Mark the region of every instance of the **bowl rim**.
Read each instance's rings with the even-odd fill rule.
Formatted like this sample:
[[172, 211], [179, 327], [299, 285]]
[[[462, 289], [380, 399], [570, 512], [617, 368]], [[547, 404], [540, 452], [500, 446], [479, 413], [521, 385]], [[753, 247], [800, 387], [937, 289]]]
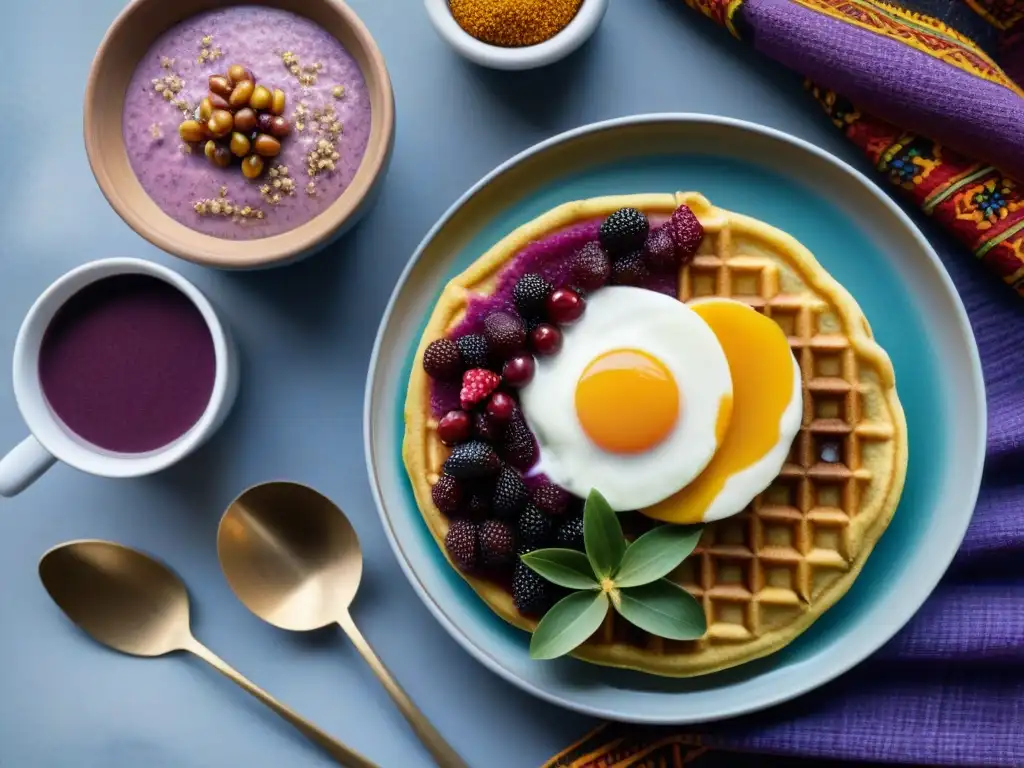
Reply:
[[[364, 454], [371, 493], [392, 551], [416, 594], [447, 633], [483, 666], [524, 691], [550, 703], [591, 716], [628, 722], [669, 725], [704, 722], [760, 711], [802, 695], [843, 675], [889, 641], [917, 612], [945, 574], [966, 533], [977, 502], [985, 456], [987, 429], [987, 402], [979, 352], [964, 305], [950, 277], [926, 237], [899, 206], [864, 174], [830, 153], [802, 139], [770, 127], [738, 119], [698, 113], [651, 113], [600, 121], [561, 133], [522, 151], [492, 170], [460, 196], [426, 233], [403, 270], [385, 308], [370, 357], [364, 396], [363, 428]], [[978, 395], [977, 402], [966, 404], [975, 407], [972, 422], [977, 450], [972, 462], [960, 466], [975, 482], [967, 491], [970, 512], [958, 520], [942, 550], [932, 551], [930, 561], [938, 566], [926, 577], [915, 580], [913, 599], [900, 601], [892, 613], [893, 620], [850, 653], [824, 670], [806, 670], [795, 683], [767, 696], [697, 718], [659, 714], [635, 713], [609, 709], [564, 698], [516, 674], [489, 651], [469, 638], [436, 600], [409, 561], [391, 524], [375, 466], [373, 415], [376, 406], [375, 375], [380, 364], [382, 344], [400, 296], [426, 247], [462, 206], [495, 179], [529, 157], [554, 146], [588, 134], [633, 125], [662, 122], [701, 123], [755, 133], [774, 140], [784, 142], [813, 155], [851, 177], [893, 215], [900, 225], [917, 241], [951, 303], [955, 316], [951, 321], [964, 332], [970, 364], [967, 376]]]
[[[131, 0], [108, 27], [92, 60], [85, 90], [83, 110], [83, 134], [88, 162], [102, 193], [119, 217], [136, 233], [155, 246], [179, 258], [199, 265], [227, 269], [251, 269], [286, 263], [313, 251], [330, 240], [349, 220], [357, 216], [386, 170], [394, 139], [395, 127], [395, 107], [393, 87], [383, 55], [368, 29], [355, 12], [342, 0], [315, 0], [333, 11], [348, 26], [366, 54], [368, 66], [373, 70], [383, 105], [371, 119], [380, 119], [382, 129], [378, 143], [368, 145], [360, 162], [360, 169], [368, 163], [369, 172], [362, 179], [346, 188], [329, 207], [307, 222], [277, 235], [241, 241], [228, 240], [194, 230], [176, 221], [160, 209], [160, 215], [187, 229], [196, 245], [185, 248], [177, 239], [158, 232], [147, 220], [125, 204], [107, 168], [98, 159], [99, 131], [96, 100], [100, 86], [99, 73], [114, 41], [142, 8], [165, 0]], [[245, 254], [224, 255], [222, 248], [224, 243], [245, 243]], [[205, 10], [245, 4], [244, 0], [230, 0]], [[275, 7], [273, 0], [263, 0], [259, 5]], [[122, 132], [119, 144], [125, 152]]]
[[526, 69], [544, 66], [563, 58], [583, 44], [596, 30], [608, 6], [608, 0], [584, 0], [573, 19], [549, 39], [529, 46], [513, 47], [503, 47], [479, 40], [462, 28], [454, 18], [450, 10], [449, 0], [425, 0], [425, 8], [433, 25], [443, 39], [465, 58], [483, 66], [504, 69]]

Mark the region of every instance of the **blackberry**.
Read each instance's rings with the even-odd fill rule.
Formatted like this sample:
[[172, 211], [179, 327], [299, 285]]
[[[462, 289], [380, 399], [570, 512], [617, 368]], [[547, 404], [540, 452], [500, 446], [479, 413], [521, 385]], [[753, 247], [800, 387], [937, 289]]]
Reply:
[[641, 286], [648, 278], [649, 272], [640, 252], [636, 252], [617, 260], [613, 265], [612, 282], [617, 285], [634, 286]]
[[486, 317], [484, 323], [485, 336], [492, 354], [503, 359], [513, 356], [524, 348], [526, 339], [526, 329], [521, 319], [517, 316], [504, 312], [493, 312]]
[[488, 367], [490, 352], [486, 337], [480, 334], [469, 334], [456, 340], [456, 345], [460, 354], [464, 367], [468, 369]]
[[582, 515], [569, 518], [559, 527], [556, 536], [557, 546], [573, 549], [580, 551], [585, 551], [583, 520]]
[[585, 293], [596, 290], [604, 286], [609, 281], [611, 274], [611, 262], [607, 254], [597, 241], [592, 241], [587, 243], [573, 255], [570, 265], [572, 283], [577, 289]]
[[646, 216], [637, 209], [627, 207], [614, 212], [602, 223], [599, 232], [600, 243], [609, 254], [614, 258], [639, 250], [643, 246], [649, 231], [649, 224]]
[[435, 379], [443, 381], [457, 380], [461, 377], [464, 367], [457, 344], [446, 337], [432, 341], [426, 348], [423, 358], [423, 367], [427, 374]]
[[451, 524], [445, 537], [445, 546], [449, 555], [458, 568], [465, 572], [472, 572], [478, 566], [480, 558], [479, 545], [479, 531], [477, 523], [467, 520], [455, 520]]
[[503, 426], [484, 412], [478, 411], [473, 413], [473, 432], [476, 437], [492, 444], [496, 444], [501, 438], [504, 431]]
[[644, 248], [644, 254], [647, 266], [653, 271], [671, 271], [677, 269], [680, 261], [674, 240], [668, 229], [661, 227], [651, 231], [647, 238]]
[[495, 514], [501, 517], [511, 517], [517, 514], [527, 499], [527, 490], [519, 472], [509, 465], [504, 465], [498, 475], [494, 490], [493, 507]]
[[537, 273], [526, 273], [518, 280], [513, 289], [513, 297], [516, 308], [524, 318], [543, 318], [545, 303], [548, 296], [555, 288]]
[[566, 513], [571, 498], [570, 494], [564, 489], [552, 483], [548, 482], [535, 488], [531, 494], [531, 502], [541, 511], [552, 516], [560, 516]]
[[515, 566], [512, 586], [513, 602], [522, 615], [539, 616], [545, 613], [551, 606], [553, 601], [552, 586], [540, 576], [519, 560]]
[[432, 500], [436, 507], [443, 513], [450, 516], [455, 514], [459, 511], [462, 500], [462, 490], [456, 478], [447, 474], [442, 474], [431, 490]]
[[500, 460], [492, 448], [485, 442], [474, 440], [455, 446], [444, 463], [444, 471], [459, 480], [485, 477], [497, 473], [500, 467]]
[[466, 506], [466, 511], [471, 518], [479, 520], [488, 516], [491, 510], [492, 504], [492, 491], [488, 488], [481, 488], [473, 490], [470, 494]]
[[479, 527], [479, 541], [481, 560], [484, 566], [493, 567], [506, 565], [513, 560], [515, 553], [515, 541], [513, 532], [509, 525], [501, 520], [485, 520]]
[[504, 437], [500, 450], [503, 459], [514, 467], [524, 471], [532, 466], [535, 462], [537, 449], [533, 436], [520, 411], [516, 410], [505, 429]]
[[523, 547], [527, 547], [531, 550], [548, 546], [552, 537], [553, 528], [551, 519], [531, 504], [527, 504], [519, 514], [516, 532], [518, 540]]

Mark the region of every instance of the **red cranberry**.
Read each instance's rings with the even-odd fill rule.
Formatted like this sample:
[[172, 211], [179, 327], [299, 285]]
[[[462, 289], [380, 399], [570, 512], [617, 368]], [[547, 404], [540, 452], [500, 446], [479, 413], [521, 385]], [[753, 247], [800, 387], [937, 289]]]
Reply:
[[491, 397], [486, 407], [487, 414], [497, 422], [504, 423], [510, 419], [516, 407], [514, 399], [508, 394], [501, 392], [496, 392]]
[[569, 324], [579, 319], [585, 309], [585, 301], [579, 294], [570, 289], [562, 288], [554, 291], [547, 299], [547, 306], [548, 316], [555, 322], [561, 324]]
[[442, 417], [438, 424], [437, 431], [439, 438], [444, 445], [451, 446], [464, 441], [470, 437], [472, 422], [468, 414], [461, 410], [453, 410]]
[[535, 367], [534, 359], [529, 356], [521, 356], [510, 359], [506, 362], [503, 368], [502, 376], [505, 383], [509, 386], [518, 388], [527, 385], [534, 375]]
[[548, 356], [556, 354], [561, 348], [562, 344], [562, 334], [560, 330], [552, 325], [545, 323], [539, 325], [531, 332], [530, 337], [531, 345], [536, 354], [542, 356]]

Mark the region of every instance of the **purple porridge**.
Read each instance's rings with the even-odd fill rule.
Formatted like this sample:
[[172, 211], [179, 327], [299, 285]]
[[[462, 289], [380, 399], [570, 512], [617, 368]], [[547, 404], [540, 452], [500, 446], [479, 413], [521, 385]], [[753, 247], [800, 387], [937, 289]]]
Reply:
[[[160, 36], [137, 66], [126, 93], [122, 129], [130, 163], [144, 190], [165, 213], [184, 225], [205, 234], [231, 240], [263, 238], [284, 233], [306, 223], [329, 207], [351, 183], [366, 151], [371, 125], [370, 95], [358, 64], [335, 38], [308, 19], [289, 12], [261, 6], [234, 6], [193, 16]], [[201, 107], [210, 110], [211, 76], [226, 76], [233, 64], [250, 71], [256, 88], [284, 92], [283, 112], [269, 106], [255, 112], [263, 122], [251, 130], [237, 124], [224, 135], [210, 134], [205, 113], [199, 121], [203, 135], [195, 141], [184, 141], [178, 128], [186, 121], [195, 120]], [[250, 104], [230, 104], [233, 119]], [[280, 119], [273, 134], [267, 125], [273, 116]], [[273, 155], [275, 140], [281, 149]]]
[[213, 389], [216, 369], [214, 343], [205, 319], [191, 300], [170, 284], [151, 276], [131, 274], [110, 277], [94, 282], [73, 295], [59, 310], [47, 328], [41, 344], [38, 367], [41, 385], [49, 406], [71, 432], [99, 447], [121, 453], [142, 453], [166, 446], [188, 431], [206, 411]]

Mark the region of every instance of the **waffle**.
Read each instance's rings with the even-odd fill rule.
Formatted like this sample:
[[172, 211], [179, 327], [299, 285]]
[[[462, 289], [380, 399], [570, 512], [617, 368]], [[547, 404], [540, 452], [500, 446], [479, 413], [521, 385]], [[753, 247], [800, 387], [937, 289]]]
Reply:
[[[679, 272], [679, 300], [716, 296], [741, 300], [774, 320], [785, 331], [801, 371], [804, 401], [803, 423], [779, 477], [740, 514], [708, 525], [695, 552], [671, 576], [704, 605], [709, 631], [697, 641], [670, 641], [641, 632], [610, 612], [603, 626], [572, 654], [585, 661], [679, 678], [713, 672], [770, 654], [792, 641], [848, 590], [893, 515], [903, 487], [907, 458], [906, 425], [888, 356], [873, 339], [869, 323], [852, 297], [819, 265], [811, 253], [790, 236], [759, 221], [714, 207], [698, 193], [680, 193], [605, 197], [565, 204], [515, 230], [447, 285], [424, 332], [413, 368], [406, 405], [405, 461], [420, 510], [442, 552], [448, 521], [432, 504], [430, 492], [448, 452], [436, 437], [436, 421], [430, 414], [428, 381], [420, 363], [426, 345], [460, 323], [471, 296], [492, 293], [503, 268], [525, 245], [572, 224], [605, 216], [624, 206], [638, 207], [652, 217], [667, 216], [678, 204], [689, 204], [705, 228], [705, 237], [695, 260]], [[537, 623], [519, 614], [506, 587], [489, 580], [461, 574], [496, 614], [521, 629], [532, 631]]]

